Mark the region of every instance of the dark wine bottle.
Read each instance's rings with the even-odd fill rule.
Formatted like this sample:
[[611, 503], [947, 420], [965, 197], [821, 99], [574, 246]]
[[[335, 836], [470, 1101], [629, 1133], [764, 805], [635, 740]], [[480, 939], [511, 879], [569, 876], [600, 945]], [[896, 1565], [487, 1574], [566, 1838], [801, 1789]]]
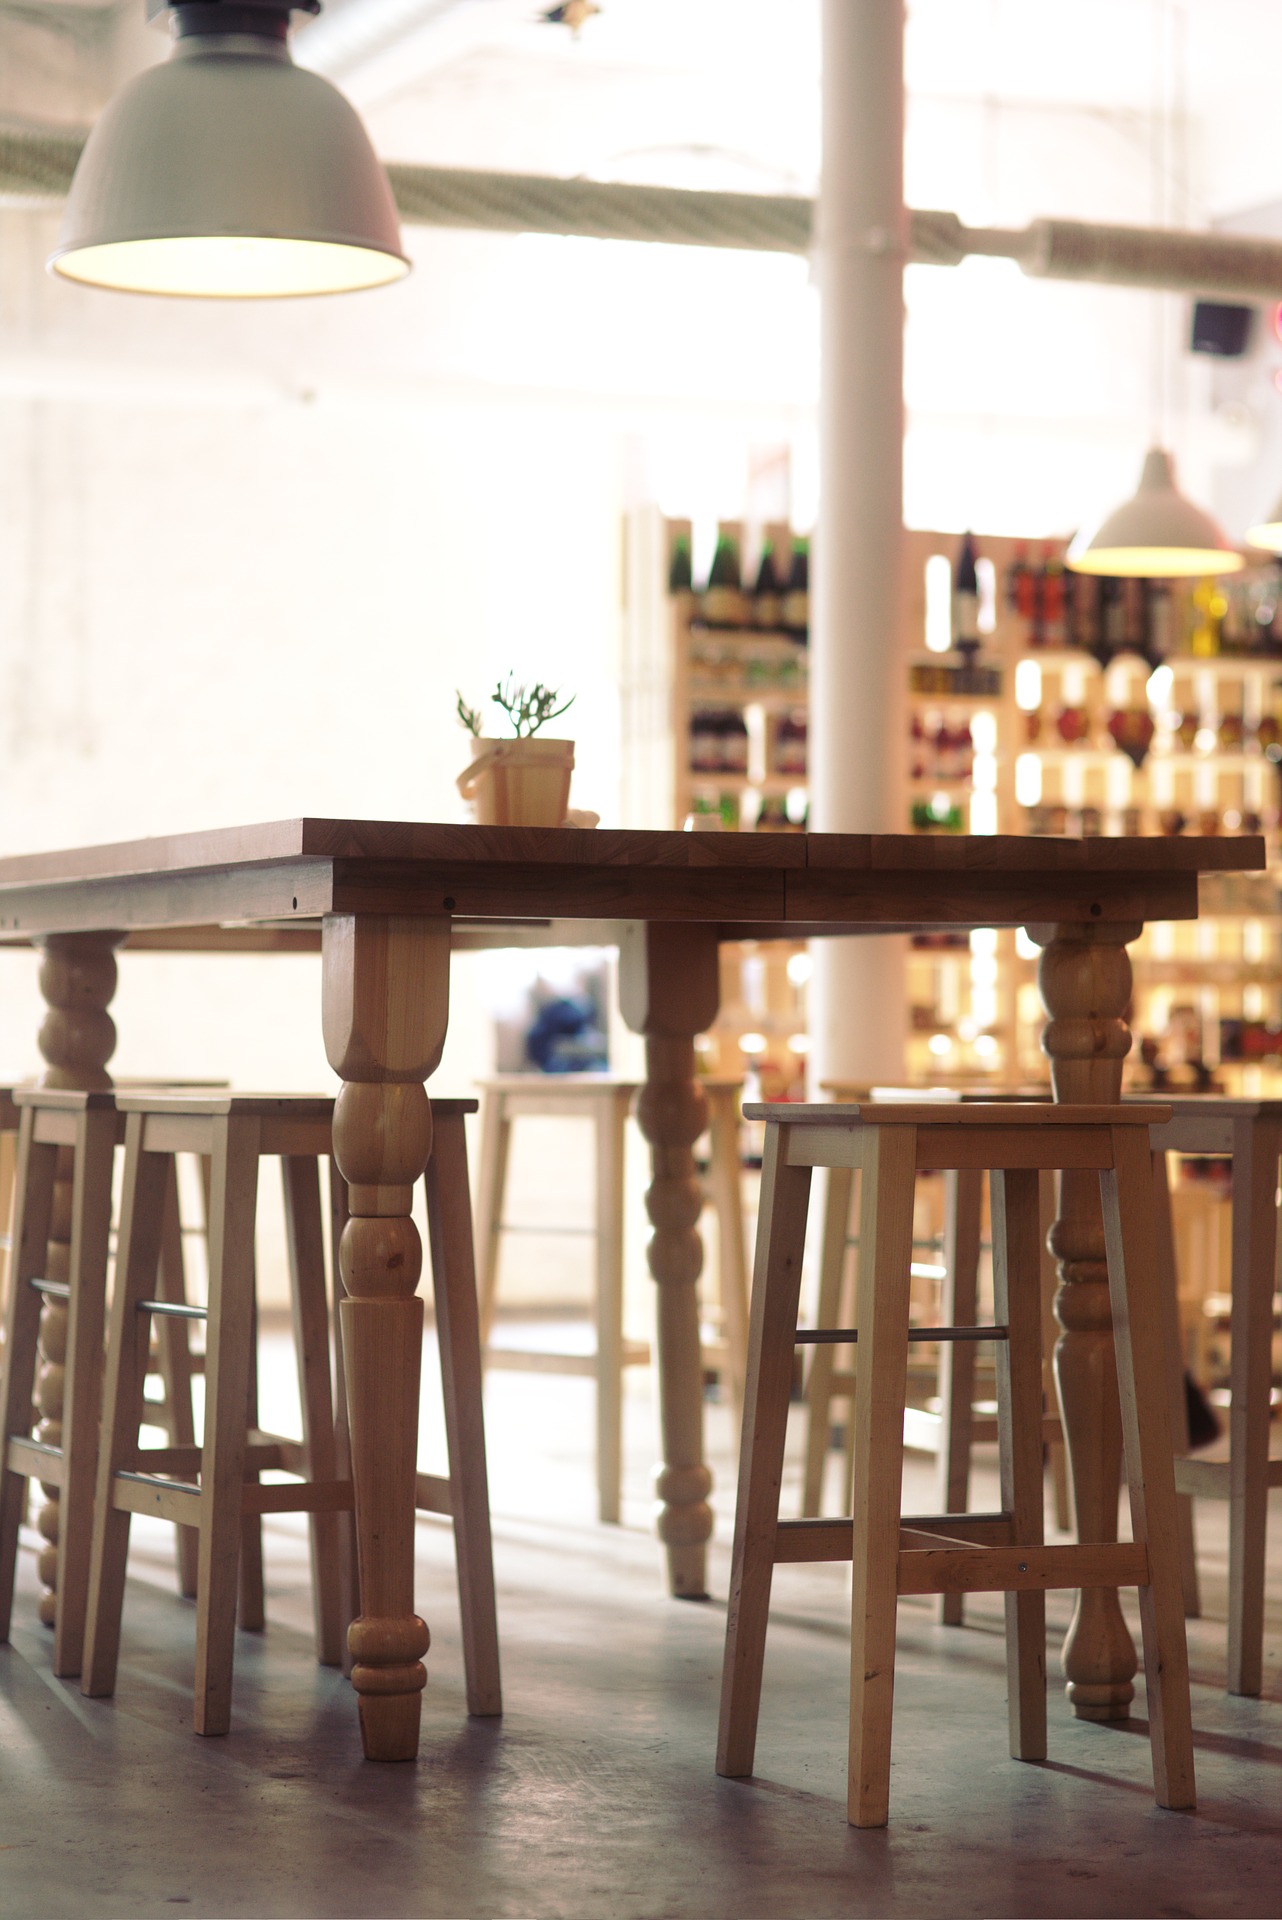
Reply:
[[671, 595], [691, 592], [693, 588], [691, 546], [689, 537], [680, 533], [674, 540], [671, 555], [668, 582], [668, 590]]
[[768, 542], [763, 546], [752, 598], [753, 624], [764, 630], [776, 630], [782, 625], [782, 598], [775, 568], [772, 545]]
[[738, 545], [731, 536], [722, 533], [718, 538], [706, 586], [701, 596], [701, 611], [706, 624], [716, 627], [733, 627], [745, 624], [747, 613], [747, 600], [742, 588]]
[[807, 644], [809, 625], [809, 540], [799, 536], [794, 539], [791, 566], [781, 608], [784, 627], [793, 638], [803, 644]]
[[953, 576], [952, 611], [952, 629], [953, 645], [965, 656], [972, 657], [979, 651], [980, 641], [978, 622], [979, 612], [979, 586], [977, 570], [978, 554], [973, 534], [967, 531], [963, 536]]

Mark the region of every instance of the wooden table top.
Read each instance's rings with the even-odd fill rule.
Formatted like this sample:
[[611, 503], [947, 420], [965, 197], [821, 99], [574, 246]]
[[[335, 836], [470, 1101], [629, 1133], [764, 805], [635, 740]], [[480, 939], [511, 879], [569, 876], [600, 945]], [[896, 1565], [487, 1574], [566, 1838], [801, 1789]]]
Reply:
[[805, 937], [821, 933], [1099, 919], [1128, 921], [1195, 917], [1199, 873], [1261, 870], [1266, 860], [1260, 837], [1057, 838], [1014, 836], [692, 833], [665, 831], [502, 828], [476, 825], [303, 819], [0, 859], [0, 938], [61, 931], [235, 928], [306, 933], [324, 913], [382, 912], [444, 914], [481, 923], [508, 922], [512, 933], [557, 919], [609, 925], [630, 919], [714, 922], [724, 937]]

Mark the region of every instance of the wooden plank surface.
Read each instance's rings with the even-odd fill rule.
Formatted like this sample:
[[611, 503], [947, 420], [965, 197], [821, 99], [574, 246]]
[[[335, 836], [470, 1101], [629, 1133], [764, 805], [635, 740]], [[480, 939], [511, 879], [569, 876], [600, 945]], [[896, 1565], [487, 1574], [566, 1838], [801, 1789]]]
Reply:
[[494, 828], [463, 824], [302, 819], [0, 859], [0, 938], [60, 930], [193, 928], [220, 927], [219, 946], [230, 922], [272, 922], [273, 943], [326, 912], [436, 913], [523, 923], [560, 916], [570, 921], [691, 920], [717, 923], [724, 938], [738, 928], [759, 937], [823, 931], [1101, 919], [1191, 918], [1196, 914], [1198, 873], [1262, 868], [1264, 843], [1256, 837], [1062, 839], [1007, 836], [690, 834], [668, 831]]

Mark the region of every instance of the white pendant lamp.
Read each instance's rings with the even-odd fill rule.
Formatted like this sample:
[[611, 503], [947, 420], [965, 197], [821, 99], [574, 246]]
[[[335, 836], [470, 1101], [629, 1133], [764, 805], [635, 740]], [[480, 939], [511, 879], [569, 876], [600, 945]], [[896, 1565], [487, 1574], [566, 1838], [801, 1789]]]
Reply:
[[54, 272], [86, 284], [136, 292], [208, 298], [263, 298], [349, 291], [388, 284], [408, 272], [390, 185], [356, 111], [328, 81], [293, 64], [287, 43], [291, 5], [317, 12], [317, 0], [166, 0], [175, 40], [168, 60], [135, 76], [109, 104], [91, 131], [71, 186], [59, 243], [48, 264]]
[[1266, 520], [1253, 525], [1247, 529], [1245, 537], [1248, 545], [1276, 554], [1282, 554], [1282, 500], [1279, 500]]
[[1101, 575], [1153, 578], [1193, 577], [1238, 572], [1246, 563], [1211, 516], [1189, 501], [1177, 488], [1172, 457], [1168, 452], [1155, 446], [1146, 455], [1137, 492], [1088, 533], [1079, 533], [1068, 549], [1066, 565], [1077, 571]]

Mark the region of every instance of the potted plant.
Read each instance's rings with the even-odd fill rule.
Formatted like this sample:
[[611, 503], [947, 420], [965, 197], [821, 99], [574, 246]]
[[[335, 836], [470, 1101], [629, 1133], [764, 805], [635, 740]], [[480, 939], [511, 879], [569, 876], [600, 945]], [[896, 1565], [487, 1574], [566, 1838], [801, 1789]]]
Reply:
[[461, 794], [472, 803], [479, 825], [559, 826], [566, 823], [571, 776], [574, 768], [574, 741], [535, 737], [542, 727], [568, 709], [574, 697], [561, 701], [559, 691], [537, 682], [527, 687], [511, 674], [494, 688], [489, 701], [505, 715], [512, 730], [511, 737], [484, 736], [481, 711], [468, 705], [461, 693], [457, 693], [457, 714], [473, 741], [473, 760], [456, 781]]

